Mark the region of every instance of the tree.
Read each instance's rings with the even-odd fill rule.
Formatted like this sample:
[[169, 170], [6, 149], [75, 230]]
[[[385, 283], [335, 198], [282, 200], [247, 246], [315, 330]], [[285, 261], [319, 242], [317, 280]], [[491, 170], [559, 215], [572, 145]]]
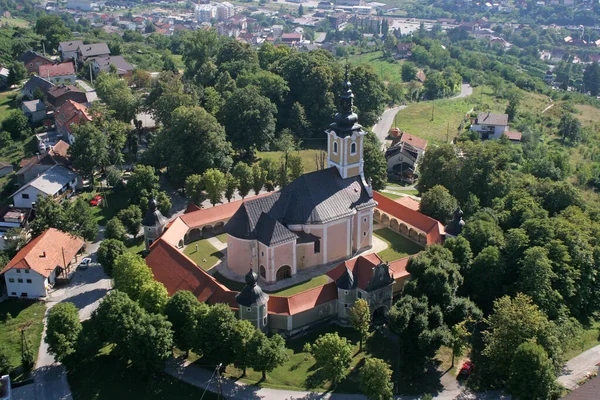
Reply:
[[120, 212], [116, 215], [123, 224], [128, 233], [132, 235], [135, 240], [139, 231], [141, 227], [142, 217], [142, 213], [140, 208], [136, 205], [131, 205], [127, 208], [119, 211]]
[[362, 351], [363, 342], [368, 338], [369, 329], [371, 324], [371, 314], [369, 305], [367, 301], [363, 299], [358, 299], [350, 309], [350, 318], [352, 327], [360, 334], [360, 344], [359, 351]]
[[257, 196], [263, 188], [267, 179], [268, 171], [263, 170], [259, 164], [254, 164], [252, 167], [252, 177], [253, 179], [252, 188]]
[[232, 173], [234, 177], [239, 181], [238, 192], [243, 199], [246, 197], [253, 185], [253, 169], [244, 162], [240, 162], [234, 166]]
[[0, 345], [0, 375], [5, 375], [9, 373], [11, 369], [12, 366], [10, 361], [8, 348], [4, 345]]
[[15, 141], [19, 141], [31, 135], [32, 131], [26, 116], [19, 110], [15, 110], [10, 113], [2, 122], [2, 129], [10, 134], [11, 138]]
[[289, 130], [285, 129], [279, 138], [276, 143], [276, 149], [282, 152], [283, 166], [284, 172], [287, 176], [288, 170], [289, 157], [292, 152], [299, 150], [299, 144]]
[[141, 287], [140, 294], [138, 301], [141, 307], [149, 313], [158, 314], [163, 314], [166, 305], [169, 299], [168, 291], [162, 283], [154, 280], [146, 283]]
[[[390, 105], [397, 105], [405, 103], [406, 99], [406, 92], [404, 86], [399, 82], [391, 82], [387, 88], [388, 96], [390, 99]], [[393, 37], [392, 35], [387, 37]]]
[[98, 95], [105, 103], [110, 110], [114, 111], [116, 119], [128, 123], [135, 118], [139, 105], [139, 100], [132, 92], [128, 86], [128, 82], [120, 78], [117, 74], [101, 72], [96, 79], [95, 84], [96, 91]]
[[371, 126], [375, 124], [383, 112], [388, 101], [386, 86], [379, 76], [369, 64], [362, 64], [351, 69], [349, 78], [352, 83], [352, 89], [355, 96], [355, 104], [361, 123], [365, 126]]
[[177, 291], [174, 295], [170, 297], [165, 307], [165, 314], [173, 327], [173, 336], [175, 346], [181, 350], [186, 352], [186, 358], [189, 354], [189, 350], [192, 348], [195, 338], [195, 333], [197, 326], [198, 318], [198, 314], [203, 315], [208, 312], [208, 307], [205, 303], [200, 303], [196, 297], [189, 291]]
[[526, 342], [519, 345], [515, 352], [510, 373], [509, 388], [511, 395], [518, 399], [545, 400], [558, 397], [559, 391], [556, 382], [556, 375], [554, 366], [543, 347], [534, 342]]
[[490, 311], [493, 305], [494, 300], [501, 296], [504, 292], [503, 282], [505, 281], [506, 265], [506, 261], [497, 246], [487, 246], [476, 256], [471, 265], [464, 273], [465, 279], [464, 289], [476, 303], [480, 307], [486, 312]]
[[389, 364], [382, 360], [377, 358], [367, 358], [363, 366], [361, 367], [359, 375], [361, 391], [371, 400], [391, 400], [393, 397], [393, 384], [391, 380], [392, 375], [392, 371]]
[[227, 365], [233, 362], [235, 358], [233, 347], [234, 333], [237, 320], [229, 306], [223, 303], [217, 303], [209, 308], [208, 312], [204, 315], [199, 315], [194, 343], [192, 349], [196, 353], [202, 353], [207, 362], [218, 361], [223, 363], [223, 365]]
[[298, 155], [293, 154], [288, 157], [288, 177], [289, 181], [293, 181], [298, 178], [304, 174], [304, 164], [302, 158]]
[[339, 336], [337, 332], [321, 335], [310, 347], [310, 351], [316, 361], [317, 367], [320, 368], [325, 379], [331, 380], [334, 386], [346, 375], [346, 370], [350, 365], [352, 357], [352, 344], [345, 338]]
[[452, 362], [451, 367], [454, 367], [455, 363], [455, 356], [461, 357], [466, 349], [468, 344], [468, 340], [471, 335], [471, 333], [467, 330], [466, 325], [467, 321], [466, 320], [454, 325], [450, 329], [450, 346], [452, 350]]
[[416, 298], [407, 294], [394, 304], [387, 314], [391, 330], [399, 336], [399, 351], [406, 373], [412, 376], [418, 376], [423, 370], [427, 362], [433, 359], [441, 344], [446, 342], [447, 330], [443, 322], [443, 316], [439, 307], [430, 307], [426, 297]]
[[53, 49], [57, 48], [60, 42], [68, 39], [71, 34], [70, 30], [66, 27], [64, 22], [59, 16], [53, 15], [46, 15], [38, 18], [35, 25], [35, 31], [36, 33], [45, 37], [44, 43], [47, 49]]
[[64, 207], [57, 202], [50, 196], [44, 196], [38, 195], [36, 202], [36, 217], [30, 224], [32, 239], [38, 236], [49, 228], [55, 228], [63, 231], [67, 230], [68, 223]]
[[568, 142], [573, 145], [578, 143], [581, 139], [582, 130], [580, 121], [574, 117], [568, 112], [564, 112], [562, 116], [558, 125], [558, 131], [559, 135], [563, 137], [563, 143]]
[[301, 17], [304, 15], [304, 9], [302, 4], [300, 4], [298, 8], [298, 16]]
[[367, 179], [371, 179], [371, 183], [374, 190], [380, 190], [384, 189], [387, 183], [387, 164], [384, 153], [382, 150], [381, 143], [377, 137], [373, 132], [368, 132], [364, 139], [363, 149], [364, 171], [365, 176]]
[[149, 314], [142, 311], [135, 323], [131, 332], [125, 338], [128, 351], [128, 355], [135, 369], [139, 371], [144, 375], [148, 376], [162, 369], [166, 360], [170, 356], [173, 343], [171, 325], [164, 316], [155, 314]]
[[172, 206], [171, 200], [167, 193], [164, 191], [159, 191], [155, 196], [157, 204], [157, 208], [164, 216], [168, 216], [171, 214], [171, 210]]
[[118, 217], [115, 216], [108, 221], [105, 228], [104, 235], [105, 239], [113, 239], [119, 241], [125, 240], [126, 234], [126, 230], [123, 224]]
[[54, 355], [58, 361], [64, 362], [75, 350], [75, 344], [82, 329], [77, 307], [72, 302], [63, 302], [52, 307], [48, 313], [47, 320], [47, 325], [45, 341], [48, 345], [48, 349], [49, 353]]
[[418, 71], [418, 70], [415, 65], [409, 62], [404, 62], [403, 64], [402, 62], [401, 74], [403, 83], [404, 82], [408, 82], [416, 79], [416, 75]]
[[[98, 262], [103, 266], [104, 271], [107, 275], [111, 276], [115, 261], [120, 255], [124, 254], [128, 250], [125, 246], [122, 241], [115, 239], [108, 239], [101, 242], [97, 252], [97, 258]], [[123, 233], [124, 236], [124, 230]]]
[[508, 104], [505, 112], [508, 116], [509, 122], [513, 122], [517, 114], [519, 105], [520, 103], [520, 96], [519, 92], [515, 91], [511, 91], [510, 93], [509, 91], [508, 98], [509, 102]]
[[216, 169], [208, 169], [202, 176], [203, 186], [209, 200], [213, 206], [221, 202], [224, 190], [226, 189], [226, 184], [225, 175], [220, 171]]
[[95, 181], [94, 172], [103, 166], [108, 162], [108, 145], [107, 136], [92, 123], [83, 123], [85, 124], [73, 126], [73, 134], [75, 138], [75, 142], [69, 146], [68, 153], [70, 154], [73, 166], [76, 169], [86, 178], [90, 179], [93, 186]]
[[277, 110], [274, 104], [266, 97], [261, 95], [255, 86], [246, 86], [248, 87], [236, 89], [225, 103], [220, 111], [219, 119], [223, 123], [228, 138], [236, 149], [243, 151], [243, 155], [247, 159], [253, 158], [255, 148], [261, 148], [272, 141], [274, 137], [275, 127], [275, 117]]
[[98, 234], [98, 225], [94, 216], [92, 209], [83, 198], [79, 197], [75, 202], [71, 203], [66, 211], [66, 215], [67, 225], [66, 229], [70, 232], [82, 237], [86, 240], [91, 241], [95, 241]]
[[[11, 258], [15, 256], [19, 250], [27, 244], [29, 240], [29, 236], [27, 230], [19, 227], [15, 227], [17, 228], [12, 228], [7, 231], [4, 236], [5, 244], [4, 248], [4, 252], [7, 257]], [[4, 267], [1, 262], [0, 266]]]
[[445, 225], [449, 223], [452, 219], [454, 214], [458, 207], [458, 202], [449, 192], [444, 186], [436, 185], [424, 193], [421, 197], [421, 202], [419, 210], [422, 213], [429, 216]]
[[230, 173], [228, 172], [225, 176], [225, 188], [224, 195], [228, 202], [231, 202], [231, 200], [234, 196], [235, 195], [235, 191], [237, 188], [239, 184], [238, 180]]
[[113, 278], [114, 288], [128, 295], [132, 300], [137, 301], [140, 297], [144, 285], [153, 281], [153, 273], [146, 264], [143, 258], [136, 254], [128, 253], [124, 253], [116, 258], [113, 270]]
[[288, 359], [287, 348], [286, 350], [284, 338], [277, 334], [268, 339], [261, 331], [256, 330], [248, 345], [249, 353], [253, 355], [251, 365], [253, 369], [262, 372], [262, 380], [266, 380], [266, 373], [272, 371], [279, 366], [285, 363]]
[[13, 85], [18, 84], [24, 79], [25, 79], [27, 75], [27, 71], [23, 63], [18, 61], [13, 61], [10, 66], [8, 75], [7, 80], [7, 84], [9, 87]]
[[594, 61], [586, 68], [583, 75], [584, 87], [585, 88], [590, 91], [590, 94], [595, 97], [600, 93], [600, 66], [597, 61]]
[[553, 270], [552, 262], [548, 257], [548, 251], [541, 247], [536, 246], [526, 249], [520, 261], [519, 278], [518, 287], [521, 292], [531, 297], [534, 303], [540, 307], [549, 317], [555, 319], [558, 315], [559, 309], [564, 302], [560, 294], [553, 287], [552, 282], [559, 277]]
[[202, 175], [194, 174], [186, 178], [185, 185], [185, 191], [186, 195], [190, 201], [194, 204], [199, 205], [203, 202], [204, 198], [204, 188], [203, 184]]
[[516, 352], [521, 344], [534, 340], [541, 345], [555, 363], [560, 363], [561, 357], [560, 343], [554, 333], [552, 325], [542, 311], [532, 302], [530, 297], [519, 293], [513, 298], [505, 296], [495, 301], [493, 313], [485, 320], [489, 328], [483, 332], [485, 347], [482, 354], [487, 357], [482, 367], [490, 373], [500, 383], [504, 383], [509, 379]]
[[166, 127], [170, 127], [172, 121], [174, 120], [173, 112], [180, 107], [193, 108], [198, 105], [198, 99], [194, 94], [187, 91], [181, 78], [176, 71], [165, 71], [160, 74], [158, 78], [152, 82], [150, 90], [145, 102], [145, 106], [155, 119]]
[[141, 164], [137, 164], [127, 183], [127, 190], [130, 204], [140, 204], [140, 199], [146, 195], [152, 194], [159, 190], [159, 177], [157, 176], [153, 167]]
[[246, 369], [254, 363], [257, 364], [254, 360], [256, 354], [250, 350], [259, 350], [258, 348], [252, 349], [252, 341], [257, 330], [248, 320], [238, 320], [235, 326], [233, 343], [235, 356], [234, 365], [238, 368], [242, 369], [242, 377], [246, 376]]
[[137, 88], [147, 88], [152, 81], [152, 76], [147, 71], [137, 68], [133, 71], [132, 75], [132, 79]]

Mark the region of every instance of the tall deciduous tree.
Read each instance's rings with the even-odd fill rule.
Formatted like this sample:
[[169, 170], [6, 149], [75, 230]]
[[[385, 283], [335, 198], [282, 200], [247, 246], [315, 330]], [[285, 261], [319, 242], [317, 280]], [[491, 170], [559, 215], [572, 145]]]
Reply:
[[340, 336], [336, 333], [328, 333], [319, 337], [310, 347], [310, 351], [316, 361], [317, 366], [322, 370], [325, 379], [331, 380], [334, 386], [346, 375], [346, 369], [350, 366], [352, 355], [352, 344], [345, 338]]
[[364, 174], [366, 178], [372, 180], [372, 186], [374, 190], [380, 190], [384, 189], [387, 183], [387, 163], [385, 157], [385, 155], [382, 150], [381, 143], [377, 137], [373, 132], [369, 132], [364, 139], [363, 149], [364, 169]]
[[160, 282], [153, 280], [146, 283], [141, 287], [140, 294], [138, 301], [141, 307], [149, 313], [156, 314], [163, 314], [164, 310], [169, 298], [167, 288]]
[[253, 173], [252, 168], [243, 162], [239, 162], [233, 169], [232, 174], [237, 179], [239, 183], [238, 188], [238, 192], [242, 198], [245, 198], [248, 194], [253, 185]]
[[254, 164], [252, 167], [252, 188], [257, 196], [263, 188], [267, 179], [268, 171], [266, 171], [258, 164]]
[[421, 202], [419, 210], [423, 213], [443, 223], [444, 225], [451, 221], [452, 217], [458, 206], [458, 202], [449, 192], [444, 186], [436, 185], [421, 196]]
[[581, 139], [582, 130], [580, 121], [574, 117], [568, 112], [564, 112], [560, 120], [558, 127], [558, 131], [559, 135], [563, 137], [563, 143], [569, 143], [573, 145], [577, 144]]
[[371, 322], [371, 314], [369, 305], [367, 301], [363, 299], [358, 299], [350, 309], [350, 318], [352, 326], [360, 335], [360, 346], [359, 348], [361, 352], [363, 347], [363, 342], [367, 341], [370, 326]]
[[108, 162], [108, 143], [106, 135], [101, 131], [92, 123], [87, 123], [73, 127], [73, 134], [75, 138], [75, 142], [71, 144], [68, 150], [72, 161], [73, 167], [79, 171], [83, 177], [90, 179], [94, 183], [95, 181], [94, 172], [103, 166]]
[[392, 372], [390, 365], [378, 358], [367, 358], [359, 373], [360, 385], [361, 391], [371, 400], [389, 400], [393, 398], [393, 385], [391, 380]]
[[140, 297], [143, 286], [153, 281], [153, 273], [142, 258], [138, 254], [126, 253], [119, 256], [115, 261], [113, 272], [113, 276], [114, 288], [121, 291], [129, 296], [132, 300], [137, 301]]
[[[173, 113], [176, 109], [182, 106], [189, 107], [197, 106], [198, 100], [192, 93], [186, 93], [184, 85], [179, 75], [170, 71], [166, 71], [161, 73], [158, 79], [154, 80], [147, 98], [145, 102], [145, 106], [152, 114], [155, 119], [160, 122], [166, 127], [170, 127], [173, 120], [175, 119]], [[195, 128], [201, 128], [200, 125]]]
[[70, 204], [66, 212], [66, 216], [68, 223], [68, 231], [80, 236], [89, 241], [95, 241], [98, 234], [98, 225], [91, 208], [83, 198], [79, 197], [76, 201]]
[[352, 89], [355, 95], [355, 104], [360, 122], [365, 126], [371, 126], [375, 124], [383, 112], [388, 101], [387, 91], [384, 83], [378, 75], [369, 64], [361, 64], [356, 67], [351, 69], [349, 78], [352, 84]]
[[50, 196], [43, 196], [39, 195], [36, 200], [36, 217], [30, 224], [31, 232], [33, 239], [49, 228], [55, 228], [61, 230], [66, 231], [68, 222], [66, 216], [65, 209]]
[[149, 194], [156, 192], [159, 188], [159, 177], [157, 176], [154, 168], [150, 166], [141, 164], [137, 164], [128, 181], [127, 182], [127, 191], [130, 203], [131, 204], [140, 204], [140, 200], [144, 193]]
[[228, 139], [231, 141], [235, 148], [244, 152], [244, 156], [248, 159], [252, 159], [256, 148], [263, 148], [273, 140], [274, 136], [277, 110], [274, 104], [266, 97], [261, 95], [254, 86], [246, 86], [248, 87], [236, 89], [225, 103], [220, 111], [219, 119], [224, 124]]
[[140, 208], [136, 205], [130, 205], [129, 207], [120, 211], [117, 215], [119, 219], [123, 224], [129, 234], [131, 234], [135, 239], [140, 230], [141, 226], [142, 218], [142, 213]]
[[121, 121], [128, 123], [134, 119], [140, 104], [139, 99], [133, 94], [126, 81], [120, 78], [117, 74], [103, 72], [96, 78], [95, 87], [99, 97], [104, 101], [109, 109], [113, 111], [116, 118]]
[[75, 350], [75, 345], [82, 328], [77, 307], [72, 302], [64, 302], [56, 305], [50, 309], [47, 318], [47, 329], [45, 341], [48, 345], [48, 351], [55, 356], [58, 361], [64, 362]]
[[231, 201], [235, 194], [235, 190], [238, 188], [239, 182], [232, 174], [228, 172], [225, 176], [225, 188], [224, 195], [228, 202], [232, 202]]
[[262, 372], [262, 379], [266, 380], [266, 373], [270, 372], [287, 361], [288, 357], [287, 350], [285, 346], [285, 342], [281, 336], [277, 334], [273, 335], [271, 338], [267, 338], [261, 331], [256, 330], [253, 337], [250, 341], [249, 346], [249, 351], [253, 356], [253, 360], [251, 365], [254, 369]]
[[234, 331], [237, 320], [230, 308], [227, 304], [217, 303], [209, 309], [207, 315], [199, 315], [194, 343], [192, 349], [195, 353], [201, 353], [208, 360], [222, 362], [224, 366], [233, 363], [235, 356], [233, 349]]
[[246, 376], [246, 369], [254, 363], [256, 364], [255, 359], [257, 355], [255, 352], [259, 350], [258, 348], [253, 348], [253, 343], [252, 341], [257, 330], [248, 320], [238, 320], [235, 326], [233, 343], [235, 356], [235, 360], [234, 363], [236, 367], [242, 369], [242, 376]]
[[225, 174], [220, 171], [216, 169], [208, 169], [202, 176], [203, 187], [211, 204], [214, 206], [218, 203], [220, 203], [223, 196], [223, 193], [226, 188]]
[[120, 255], [124, 254], [127, 250], [125, 246], [122, 241], [115, 239], [108, 239], [102, 241], [98, 249], [97, 254], [97, 258], [98, 262], [103, 266], [104, 271], [107, 275], [111, 276], [115, 261]]
[[600, 92], [600, 66], [597, 61], [593, 61], [585, 70], [583, 76], [584, 84], [585, 89], [589, 90], [592, 96], [597, 96]]
[[104, 235], [105, 239], [113, 239], [119, 241], [125, 240], [126, 236], [126, 230], [123, 224], [118, 217], [115, 216], [108, 221], [105, 228]]
[[199, 206], [204, 199], [204, 195], [202, 175], [194, 174], [187, 177], [185, 183], [185, 191], [186, 195], [191, 202]]
[[53, 15], [47, 15], [38, 18], [35, 25], [35, 32], [40, 35], [44, 36], [45, 40], [44, 41], [47, 50], [58, 48], [59, 42], [69, 39], [68, 38], [71, 34], [70, 30], [66, 27], [64, 22], [59, 16]]
[[509, 386], [509, 390], [512, 395], [519, 399], [544, 400], [552, 398], [558, 398], [560, 391], [556, 382], [556, 375], [554, 366], [543, 347], [536, 343], [532, 342], [525, 342], [520, 345], [515, 352], [510, 373]]
[[10, 113], [2, 122], [2, 129], [10, 134], [11, 138], [16, 141], [23, 139], [31, 135], [32, 131], [26, 116], [19, 110], [15, 110]]
[[189, 291], [177, 291], [168, 301], [165, 307], [165, 314], [173, 326], [174, 343], [179, 349], [184, 351], [188, 354], [193, 344], [196, 327], [198, 320], [198, 314], [205, 315], [208, 311], [208, 307], [205, 303], [200, 303], [196, 297]]
[[7, 79], [6, 85], [11, 86], [15, 84], [19, 84], [27, 75], [27, 71], [23, 63], [19, 61], [14, 61], [10, 64], [9, 73]]

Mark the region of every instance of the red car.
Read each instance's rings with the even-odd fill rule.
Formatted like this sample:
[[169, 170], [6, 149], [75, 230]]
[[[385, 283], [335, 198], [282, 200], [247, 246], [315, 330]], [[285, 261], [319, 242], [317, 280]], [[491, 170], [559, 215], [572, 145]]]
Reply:
[[467, 378], [472, 372], [472, 371], [475, 366], [471, 361], [466, 361], [461, 368], [458, 375], [459, 378]]
[[97, 195], [90, 201], [90, 205], [93, 206], [97, 206], [101, 204], [102, 200], [102, 196], [98, 195]]

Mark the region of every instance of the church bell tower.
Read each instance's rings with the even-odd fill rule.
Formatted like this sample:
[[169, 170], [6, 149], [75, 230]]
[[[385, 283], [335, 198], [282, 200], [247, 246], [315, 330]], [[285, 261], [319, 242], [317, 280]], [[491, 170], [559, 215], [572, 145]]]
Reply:
[[342, 178], [346, 178], [359, 175], [364, 179], [363, 168], [363, 143], [367, 133], [358, 122], [358, 117], [353, 111], [353, 100], [354, 96], [351, 89], [351, 84], [349, 80], [349, 68], [346, 64], [345, 79], [343, 86], [343, 90], [339, 98], [339, 104], [338, 111], [334, 117], [334, 121], [326, 131], [328, 138], [328, 167], [335, 166], [339, 171]]

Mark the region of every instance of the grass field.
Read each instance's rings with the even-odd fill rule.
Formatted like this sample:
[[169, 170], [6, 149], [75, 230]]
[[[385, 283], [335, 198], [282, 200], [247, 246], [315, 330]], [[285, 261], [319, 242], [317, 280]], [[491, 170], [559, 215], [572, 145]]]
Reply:
[[563, 360], [568, 360], [593, 347], [600, 345], [600, 321], [593, 321], [590, 325], [585, 327], [577, 339], [574, 340], [571, 347], [566, 349], [563, 355]]
[[[351, 65], [359, 65], [366, 64], [370, 65], [383, 81], [388, 82], [402, 82], [401, 75], [401, 63], [397, 61], [393, 62], [390, 62], [383, 58], [383, 51], [375, 51], [377, 52], [366, 53], [350, 56], [348, 59]], [[344, 64], [345, 60], [343, 60]]]
[[325, 275], [320, 275], [305, 282], [276, 292], [267, 292], [270, 294], [278, 296], [288, 297], [302, 292], [328, 283], [328, 277]]
[[21, 27], [29, 27], [30, 24], [31, 23], [23, 19], [17, 18], [13, 18], [1, 17], [0, 20], [0, 25], [4, 25], [7, 24], [12, 26]]
[[383, 228], [373, 232], [375, 236], [384, 241], [388, 244], [388, 248], [378, 253], [379, 256], [385, 261], [393, 261], [411, 255], [415, 254], [423, 250], [421, 246], [413, 242], [401, 235], [387, 228]]
[[127, 246], [127, 251], [135, 254], [139, 254], [142, 255], [142, 254], [145, 249], [145, 243], [143, 235], [140, 235], [134, 239], [132, 238], [127, 239], [125, 242], [126, 248]]
[[597, 108], [590, 105], [575, 105], [575, 107], [579, 113], [574, 115], [581, 121], [583, 127], [589, 126], [593, 126], [599, 124], [600, 124], [600, 110]]
[[163, 400], [170, 399], [177, 400], [181, 399], [185, 400], [200, 399], [213, 400], [218, 399], [216, 395], [208, 391], [203, 395], [204, 390], [188, 384], [166, 375], [160, 373], [150, 378], [144, 379], [130, 367], [124, 367], [120, 361], [107, 350], [81, 365], [68, 371], [67, 378], [74, 400], [128, 400], [134, 398], [148, 400]]
[[199, 266], [205, 271], [211, 269], [219, 260], [224, 255], [213, 246], [213, 245], [209, 243], [207, 239], [203, 239], [198, 241], [190, 243], [184, 250], [184, 254], [190, 258]]
[[119, 211], [127, 207], [129, 204], [127, 195], [125, 191], [114, 191], [110, 190], [105, 192], [93, 192], [85, 195], [87, 200], [91, 200], [95, 195], [100, 194], [104, 197], [105, 201], [98, 207], [93, 207], [93, 212], [96, 217], [98, 224], [104, 226], [112, 218], [116, 216]]
[[[294, 154], [299, 154], [302, 159], [305, 173], [312, 172], [317, 170], [316, 162], [315, 161], [315, 156], [322, 150], [310, 149], [305, 150], [301, 150]], [[282, 156], [282, 152], [276, 151], [272, 151], [268, 152], [257, 152], [256, 156], [258, 160], [266, 158], [272, 159], [278, 162]]]
[[387, 197], [393, 200], [397, 199], [404, 196], [386, 192], [380, 192], [383, 196]]
[[0, 304], [0, 344], [6, 348], [12, 368], [18, 368], [21, 364], [21, 329], [25, 329], [25, 336], [36, 360], [42, 335], [43, 325], [43, 319], [46, 308], [44, 302], [15, 299], [8, 299]]
[[[504, 113], [507, 102], [503, 99], [496, 98], [491, 88], [484, 86], [474, 88], [473, 95], [458, 99], [445, 99], [415, 103], [398, 112], [395, 119], [399, 128], [408, 132], [436, 143], [444, 143], [453, 139], [456, 135], [466, 112], [477, 107], [481, 108], [481, 104], [491, 112]], [[522, 96], [520, 108], [540, 113], [550, 102], [549, 97], [522, 91]]]
[[216, 236], [219, 241], [221, 241], [221, 242], [226, 244], [227, 242], [227, 235], [228, 234], [224, 233]]

